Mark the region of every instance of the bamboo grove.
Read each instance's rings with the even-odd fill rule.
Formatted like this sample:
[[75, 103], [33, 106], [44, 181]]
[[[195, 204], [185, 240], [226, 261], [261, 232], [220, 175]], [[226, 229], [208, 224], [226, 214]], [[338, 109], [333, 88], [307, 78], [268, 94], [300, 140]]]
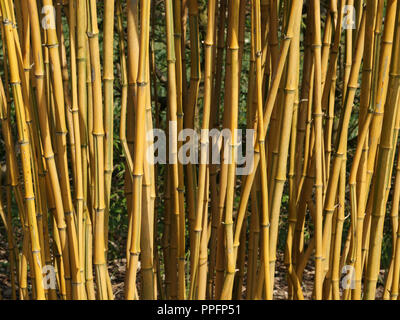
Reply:
[[[7, 253], [7, 275], [10, 291], [3, 299], [40, 300], [94, 299], [109, 300], [117, 298], [110, 263], [111, 226], [116, 159], [123, 159], [123, 196], [126, 201], [123, 212], [128, 230], [117, 245], [123, 249], [123, 299], [277, 299], [277, 277], [283, 277], [285, 299], [348, 300], [399, 299], [400, 269], [400, 238], [399, 215], [400, 189], [400, 0], [104, 0], [72, 0], [66, 1], [0, 0], [0, 136], [0, 231], [5, 241], [0, 244]], [[246, 144], [254, 150], [251, 172], [240, 176], [236, 171], [241, 165], [237, 152], [242, 141], [234, 134], [219, 141], [220, 163], [210, 162], [212, 143], [208, 131], [225, 129], [233, 132], [237, 129], [252, 129], [254, 134]], [[181, 163], [178, 154], [187, 141], [179, 137], [182, 129], [192, 129], [199, 133], [199, 162]], [[166, 163], [155, 163], [154, 129], [163, 129], [168, 137]], [[383, 265], [384, 241], [389, 243], [387, 265]], [[162, 32], [161, 49], [155, 45], [156, 31]], [[312, 286], [305, 286], [306, 274], [311, 276]]]

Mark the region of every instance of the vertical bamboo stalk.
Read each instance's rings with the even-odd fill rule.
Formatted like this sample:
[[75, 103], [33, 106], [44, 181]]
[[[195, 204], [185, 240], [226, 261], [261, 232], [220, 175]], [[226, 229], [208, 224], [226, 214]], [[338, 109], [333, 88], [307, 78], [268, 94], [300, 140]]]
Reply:
[[[387, 97], [385, 104], [385, 112], [383, 118], [382, 135], [378, 151], [376, 180], [372, 211], [370, 250], [368, 260], [368, 266], [366, 277], [365, 295], [364, 298], [369, 300], [375, 297], [377, 277], [379, 272], [384, 213], [387, 198], [385, 196], [385, 186], [388, 182], [390, 169], [390, 152], [392, 148], [393, 132], [396, 119], [398, 105], [397, 101], [399, 92], [400, 84], [399, 78], [400, 68], [399, 58], [400, 50], [400, 29], [398, 23], [395, 19], [396, 15], [399, 11], [397, 1], [389, 1], [388, 4], [385, 25], [384, 40], [393, 39], [394, 46], [392, 54], [387, 57], [391, 58], [390, 67], [390, 73]], [[393, 37], [393, 30], [396, 31]], [[387, 56], [383, 55], [382, 58]]]
[[104, 124], [105, 136], [104, 141], [105, 147], [104, 154], [105, 160], [104, 164], [105, 186], [105, 203], [106, 207], [105, 216], [105, 225], [104, 229], [105, 233], [105, 252], [106, 258], [108, 251], [108, 224], [110, 212], [110, 206], [111, 186], [113, 167], [113, 140], [114, 130], [113, 121], [114, 101], [113, 96], [114, 68], [113, 70], [114, 62], [114, 11], [115, 1], [108, 0], [104, 2], [104, 28], [103, 32], [104, 36], [103, 45], [103, 63], [104, 67], [103, 71], [104, 103]]
[[10, 65], [10, 84], [12, 87], [13, 95], [15, 103], [17, 119], [17, 125], [22, 157], [23, 172], [24, 176], [26, 213], [29, 225], [31, 246], [33, 261], [32, 267], [34, 271], [35, 279], [36, 297], [41, 300], [45, 299], [42, 278], [41, 253], [38, 235], [38, 230], [35, 212], [35, 200], [33, 190], [31, 162], [30, 141], [27, 130], [24, 105], [29, 102], [22, 100], [21, 79], [18, 70], [18, 65], [16, 51], [10, 19], [10, 9], [5, 1], [1, 1], [1, 8], [5, 33], [5, 41], [7, 45], [8, 60]]
[[94, 147], [94, 158], [95, 156], [94, 171], [95, 175], [93, 178], [95, 183], [94, 206], [95, 217], [94, 222], [94, 262], [96, 273], [96, 282], [98, 289], [98, 296], [101, 300], [105, 300], [109, 299], [107, 288], [107, 273], [105, 251], [105, 239], [104, 235], [105, 231], [105, 195], [104, 172], [104, 124], [101, 81], [100, 66], [100, 62], [99, 41], [98, 37], [99, 33], [97, 22], [97, 9], [95, 1], [89, 0], [87, 4], [88, 10], [88, 29], [89, 47], [91, 63], [91, 70], [93, 82], [93, 131], [92, 131]]
[[[212, 0], [208, 4], [207, 14], [208, 12], [207, 33], [205, 43], [205, 70], [204, 83], [205, 91], [203, 111], [202, 127], [200, 141], [200, 161], [198, 178], [199, 182], [198, 189], [198, 193], [194, 229], [194, 253], [191, 278], [190, 294], [190, 298], [193, 299], [194, 295], [195, 282], [197, 270], [199, 263], [199, 257], [201, 245], [201, 234], [208, 231], [202, 229], [203, 221], [207, 218], [203, 215], [208, 211], [203, 207], [208, 197], [209, 190], [206, 186], [208, 166], [209, 161], [208, 157], [209, 147], [209, 129], [211, 105], [212, 93], [212, 70], [213, 66], [212, 55], [214, 43], [215, 21], [215, 17], [216, 1]], [[201, 297], [205, 298], [202, 293]]]
[[150, 12], [150, 0], [141, 0], [141, 30], [140, 39], [139, 66], [137, 80], [138, 87], [137, 94], [137, 101], [135, 135], [134, 170], [132, 195], [133, 199], [132, 208], [132, 229], [130, 247], [130, 259], [127, 272], [125, 286], [125, 299], [134, 299], [136, 285], [136, 275], [138, 264], [138, 257], [140, 250], [140, 234], [142, 202], [142, 185], [144, 158], [144, 153], [143, 146], [145, 143], [145, 122], [146, 124], [145, 110], [147, 91], [148, 79], [147, 75], [148, 71], [148, 56]]

